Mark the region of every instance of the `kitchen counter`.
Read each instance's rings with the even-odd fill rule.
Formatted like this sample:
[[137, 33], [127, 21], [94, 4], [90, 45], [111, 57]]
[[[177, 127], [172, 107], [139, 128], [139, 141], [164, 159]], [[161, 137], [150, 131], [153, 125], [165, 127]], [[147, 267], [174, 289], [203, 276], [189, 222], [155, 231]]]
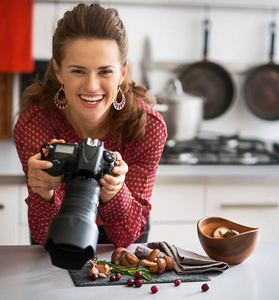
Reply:
[[229, 183], [241, 183], [245, 184], [254, 183], [269, 184], [278, 183], [279, 177], [279, 165], [255, 165], [251, 166], [241, 165], [159, 165], [159, 167], [156, 180], [162, 182], [169, 181], [169, 178], [175, 178], [173, 182], [182, 181], [188, 183], [200, 183], [204, 184], [209, 183], [216, 183], [220, 184]]
[[[186, 183], [225, 183], [229, 181], [231, 183], [270, 183], [268, 184], [278, 183], [279, 179], [279, 165], [246, 166], [232, 165], [166, 165], [160, 164], [157, 173], [157, 181], [163, 182], [171, 177], [171, 178], [175, 178], [176, 182], [181, 179]], [[0, 140], [0, 183], [25, 183], [25, 180], [20, 161], [19, 160], [14, 143], [12, 139], [8, 139], [6, 140]]]
[[[192, 299], [208, 299], [245, 300], [249, 299], [258, 300], [268, 299], [269, 300], [278, 299], [279, 257], [279, 243], [260, 243], [258, 247], [252, 255], [240, 265], [233, 266], [223, 273], [207, 273], [211, 280], [209, 283], [210, 289], [205, 293], [201, 291], [201, 286], [204, 282], [191, 282], [183, 283], [177, 288], [171, 283], [158, 284], [159, 290], [157, 294], [153, 295], [150, 290], [152, 284], [145, 284], [140, 288], [133, 287], [129, 288], [124, 285], [104, 287], [75, 287], [67, 271], [52, 266], [50, 260], [48, 253], [40, 246], [0, 246], [0, 281], [1, 299], [42, 300], [53, 300], [67, 298], [67, 300], [75, 299], [122, 299], [158, 299], [162, 300], [166, 299], [185, 299], [189, 297]], [[114, 247], [110, 245], [98, 245], [97, 252], [101, 259], [109, 260]], [[201, 246], [198, 244], [181, 244], [179, 246], [194, 252], [205, 255]], [[134, 251], [136, 245], [132, 245], [127, 250]]]

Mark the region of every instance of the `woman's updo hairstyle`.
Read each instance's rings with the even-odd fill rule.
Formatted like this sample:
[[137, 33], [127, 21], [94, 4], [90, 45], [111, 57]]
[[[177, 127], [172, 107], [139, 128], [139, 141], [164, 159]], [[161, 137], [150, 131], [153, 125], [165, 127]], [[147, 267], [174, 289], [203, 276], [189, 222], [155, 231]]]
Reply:
[[53, 36], [52, 54], [59, 67], [64, 55], [64, 46], [68, 39], [77, 39], [81, 38], [92, 39], [101, 39], [114, 40], [117, 42], [120, 52], [120, 57], [121, 63], [124, 67], [127, 59], [128, 47], [128, 40], [126, 30], [120, 18], [117, 10], [112, 8], [104, 8], [98, 4], [95, 3], [90, 5], [82, 4], [77, 5], [72, 11], [67, 11], [64, 15], [64, 17], [57, 22], [57, 27]]

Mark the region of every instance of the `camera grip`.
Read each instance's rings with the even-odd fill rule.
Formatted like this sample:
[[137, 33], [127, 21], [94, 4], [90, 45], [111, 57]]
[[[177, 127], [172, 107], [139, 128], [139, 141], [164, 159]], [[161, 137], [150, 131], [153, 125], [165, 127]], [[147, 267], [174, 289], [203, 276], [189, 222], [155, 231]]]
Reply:
[[98, 177], [100, 178], [104, 176], [106, 174], [110, 174], [108, 175], [114, 176], [113, 172], [112, 171], [113, 167], [117, 165], [116, 156], [113, 152], [109, 150], [105, 150], [103, 153], [103, 157], [102, 161], [100, 165], [100, 169], [98, 173], [99, 176]]

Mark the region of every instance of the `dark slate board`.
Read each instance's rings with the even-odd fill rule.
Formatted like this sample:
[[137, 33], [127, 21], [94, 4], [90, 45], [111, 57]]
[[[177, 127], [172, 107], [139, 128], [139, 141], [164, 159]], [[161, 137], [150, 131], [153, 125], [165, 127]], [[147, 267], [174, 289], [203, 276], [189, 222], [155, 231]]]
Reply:
[[[126, 280], [133, 277], [126, 275], [122, 275], [121, 280], [117, 281], [110, 282], [109, 278], [111, 274], [105, 278], [99, 277], [97, 280], [93, 281], [88, 274], [89, 274], [90, 266], [86, 265], [80, 270], [69, 270], [69, 273], [76, 287], [97, 286], [121, 285], [126, 285]], [[152, 274], [152, 278], [150, 281], [143, 279], [143, 283], [153, 284], [154, 283], [173, 283], [175, 279], [179, 279], [183, 282], [193, 282], [206, 281], [210, 281], [210, 278], [205, 274], [195, 274], [179, 275], [174, 271], [169, 272], [165, 272], [160, 275]]]

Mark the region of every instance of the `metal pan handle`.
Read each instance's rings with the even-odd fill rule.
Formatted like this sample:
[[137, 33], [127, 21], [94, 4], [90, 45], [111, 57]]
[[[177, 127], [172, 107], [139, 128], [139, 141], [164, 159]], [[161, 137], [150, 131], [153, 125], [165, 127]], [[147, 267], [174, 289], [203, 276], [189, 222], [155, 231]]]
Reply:
[[269, 54], [270, 62], [270, 63], [274, 63], [274, 55], [275, 53], [274, 48], [275, 40], [276, 26], [275, 22], [272, 22], [270, 25], [271, 42], [270, 51], [270, 56]]
[[208, 19], [205, 19], [203, 23], [204, 33], [204, 43], [203, 58], [205, 61], [208, 60], [208, 39], [210, 23]]

